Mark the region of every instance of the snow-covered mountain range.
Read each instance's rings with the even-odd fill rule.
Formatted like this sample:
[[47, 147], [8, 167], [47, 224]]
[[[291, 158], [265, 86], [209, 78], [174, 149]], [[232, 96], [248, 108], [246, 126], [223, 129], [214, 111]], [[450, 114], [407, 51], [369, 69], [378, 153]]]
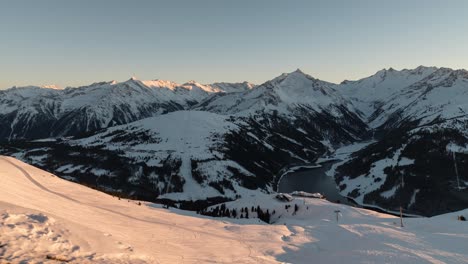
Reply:
[[199, 103], [210, 94], [249, 90], [254, 86], [249, 83], [218, 83], [210, 85], [203, 85], [193, 81], [180, 85], [173, 82], [161, 80], [142, 81], [132, 78], [127, 81], [118, 83], [114, 81], [94, 83], [88, 86], [75, 88], [57, 89], [31, 86], [27, 87], [16, 87], [6, 90], [0, 91], [0, 138], [4, 140], [43, 138], [47, 137], [72, 136], [138, 120], [144, 118], [179, 110], [186, 109], [190, 106]]
[[444, 68], [427, 68], [423, 71], [421, 66], [418, 71], [425, 73], [408, 85], [391, 94], [388, 99], [379, 104], [369, 119], [369, 125], [375, 132], [377, 142], [355, 153], [348, 162], [338, 169], [337, 180], [344, 195], [351, 196], [363, 203], [396, 208], [398, 204], [403, 203], [404, 207], [422, 214], [430, 215], [439, 212], [451, 211], [468, 207], [468, 166], [468, 121], [467, 117], [468, 105], [468, 72], [464, 70], [455, 70]]
[[[315, 162], [319, 158], [332, 154], [336, 148], [367, 140], [376, 141], [347, 157], [333, 168], [333, 174], [343, 195], [351, 197], [358, 203], [392, 208], [400, 204], [399, 197], [404, 196], [407, 202], [404, 208], [428, 215], [465, 208], [468, 200], [466, 188], [468, 179], [462, 177], [468, 172], [468, 156], [462, 152], [468, 147], [467, 123], [465, 113], [468, 109], [468, 79], [466, 71], [422, 66], [405, 70], [384, 69], [367, 78], [334, 84], [311, 77], [300, 70], [283, 74], [260, 85], [246, 83], [219, 83], [203, 85], [193, 81], [180, 85], [167, 81], [141, 81], [134, 79], [119, 83], [113, 82], [98, 83], [83, 87], [58, 90], [36, 87], [12, 88], [0, 92], [0, 137], [3, 141], [1, 151], [37, 165], [65, 178], [108, 191], [152, 201], [157, 200], [193, 209], [259, 192], [270, 193], [274, 191], [280, 173], [288, 166]], [[454, 168], [450, 151], [456, 148], [458, 152], [456, 158], [462, 178], [460, 188], [454, 188], [453, 180]], [[437, 197], [445, 197], [441, 204], [427, 209], [427, 204], [439, 201]], [[401, 187], [401, 175], [405, 176], [405, 186]]]

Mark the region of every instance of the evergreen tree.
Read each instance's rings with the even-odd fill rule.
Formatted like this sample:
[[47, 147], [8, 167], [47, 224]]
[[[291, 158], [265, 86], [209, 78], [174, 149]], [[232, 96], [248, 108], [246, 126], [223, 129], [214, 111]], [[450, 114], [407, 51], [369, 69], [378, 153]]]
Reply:
[[266, 223], [270, 223], [270, 215], [268, 209], [267, 211], [264, 215], [264, 220]]

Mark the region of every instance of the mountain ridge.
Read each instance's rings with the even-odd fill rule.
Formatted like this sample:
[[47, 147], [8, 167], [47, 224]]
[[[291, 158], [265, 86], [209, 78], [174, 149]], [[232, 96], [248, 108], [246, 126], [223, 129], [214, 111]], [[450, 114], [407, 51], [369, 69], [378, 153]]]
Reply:
[[[372, 139], [373, 143], [348, 157], [335, 168], [333, 174], [342, 194], [362, 204], [376, 205], [394, 210], [400, 193], [408, 199], [405, 209], [421, 211], [425, 216], [460, 209], [466, 201], [466, 191], [454, 189], [452, 157], [447, 145], [468, 146], [468, 135], [465, 131], [468, 126], [468, 80], [466, 71], [421, 66], [410, 70], [385, 69], [358, 81], [335, 84], [319, 80], [299, 70], [282, 74], [255, 87], [248, 83], [224, 84], [205, 86], [195, 82], [186, 83], [184, 88], [171, 82], [130, 80], [120, 83], [111, 82], [97, 83], [81, 89], [66, 89], [59, 91], [40, 88], [15, 89], [8, 92], [0, 91], [0, 152], [18, 157], [71, 180], [92, 185], [99, 178], [99, 187], [151, 201], [156, 199], [188, 209], [200, 210], [207, 205], [237, 198], [253, 191], [274, 192], [278, 179], [278, 173], [288, 166], [313, 162], [328, 156], [341, 146]], [[468, 155], [461, 154], [456, 157], [461, 174], [467, 172]], [[406, 189], [398, 187], [400, 176], [405, 174], [418, 176], [408, 181]], [[446, 203], [427, 208], [427, 202], [437, 203], [431, 192], [447, 199]], [[66, 100], [60, 101], [57, 94], [65, 94]], [[425, 172], [424, 167], [432, 168], [434, 173]], [[39, 138], [52, 138], [51, 140], [31, 141]], [[167, 132], [166, 127], [173, 127], [174, 133]], [[233, 128], [225, 130], [224, 125]]]

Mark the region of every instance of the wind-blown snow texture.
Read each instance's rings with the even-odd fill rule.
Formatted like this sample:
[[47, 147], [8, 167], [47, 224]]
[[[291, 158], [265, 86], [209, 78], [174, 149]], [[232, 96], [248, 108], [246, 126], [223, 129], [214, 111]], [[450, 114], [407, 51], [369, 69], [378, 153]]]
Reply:
[[[374, 139], [373, 143], [347, 156], [333, 168], [333, 175], [343, 195], [353, 198], [358, 203], [393, 210], [402, 204], [406, 211], [426, 215], [432, 215], [466, 208], [468, 204], [468, 155], [462, 152], [457, 153], [453, 161], [453, 149], [467, 149], [468, 73], [464, 70], [420, 66], [415, 69], [395, 70], [391, 68], [378, 71], [375, 75], [356, 81], [345, 81], [338, 85], [316, 79], [299, 70], [281, 75], [260, 85], [219, 83], [203, 85], [193, 81], [180, 85], [167, 81], [140, 81], [133, 79], [120, 83], [99, 83], [85, 87], [56, 90], [36, 87], [14, 88], [0, 92], [0, 138], [7, 141], [2, 144], [1, 152], [12, 155], [69, 179], [101, 189], [147, 200], [177, 203], [184, 208], [198, 209], [208, 204], [187, 204], [188, 201], [210, 200], [209, 205], [260, 191], [266, 193], [273, 192], [280, 175], [290, 166], [311, 163], [330, 155], [338, 148], [354, 143]], [[455, 161], [460, 177], [456, 182], [454, 167]], [[16, 141], [22, 139], [40, 139], [32, 142]]]
[[[431, 218], [405, 219], [405, 228], [399, 227], [398, 219], [392, 216], [311, 198], [298, 198], [288, 203], [276, 201], [269, 195], [259, 195], [228, 203], [227, 208], [237, 209], [243, 207], [258, 206], [265, 209], [276, 210], [277, 224], [268, 225], [258, 220], [251, 211], [251, 219], [214, 219], [175, 209], [166, 211], [156, 204], [120, 199], [59, 178], [46, 172], [9, 157], [0, 157], [0, 263], [57, 263], [66, 261], [71, 263], [296, 263], [344, 263], [398, 263], [466, 263], [467, 258], [466, 243], [468, 236], [468, 225], [455, 219], [459, 215], [468, 215], [468, 210]], [[335, 210], [340, 210], [339, 221], [335, 219]]]

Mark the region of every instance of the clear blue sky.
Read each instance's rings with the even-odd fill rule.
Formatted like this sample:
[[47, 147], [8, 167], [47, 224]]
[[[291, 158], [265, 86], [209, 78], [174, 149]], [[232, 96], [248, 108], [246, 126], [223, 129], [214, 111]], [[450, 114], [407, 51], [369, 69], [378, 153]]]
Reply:
[[125, 80], [134, 75], [140, 79], [167, 79], [182, 83], [193, 79], [203, 83], [219, 81], [248, 81], [259, 83], [298, 68], [320, 79], [335, 82], [368, 76], [383, 68], [413, 68], [419, 65], [468, 68], [468, 1], [407, 0], [403, 1], [356, 0], [300, 1], [213, 0], [161, 1], [79, 0], [75, 1], [53, 0], [0, 0], [0, 88], [32, 84], [36, 85], [55, 84], [63, 86], [76, 86], [104, 80]]

